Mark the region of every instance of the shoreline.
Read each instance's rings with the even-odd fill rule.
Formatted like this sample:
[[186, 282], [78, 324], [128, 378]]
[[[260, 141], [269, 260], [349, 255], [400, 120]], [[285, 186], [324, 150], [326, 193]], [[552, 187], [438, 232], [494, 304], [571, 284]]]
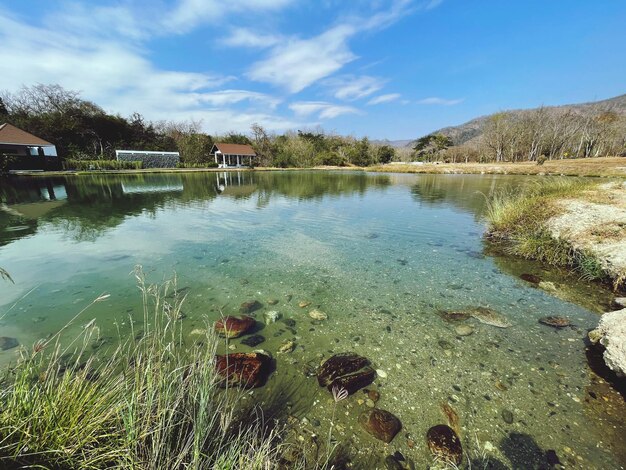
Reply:
[[570, 272], [585, 279], [611, 283], [615, 292], [623, 291], [626, 286], [626, 234], [623, 229], [626, 224], [626, 186], [625, 182], [593, 183], [586, 181], [571, 181], [558, 180], [543, 182], [520, 193], [512, 194], [498, 194], [491, 199], [487, 217], [489, 224], [485, 237], [497, 246], [501, 246], [510, 254], [566, 268]]
[[600, 157], [594, 158], [559, 160], [546, 161], [543, 165], [539, 165], [534, 162], [506, 163], [426, 163], [419, 165], [409, 163], [405, 164], [396, 163], [366, 167], [355, 167], [321, 166], [302, 168], [292, 167], [288, 168], [270, 167], [242, 168], [161, 168], [132, 170], [52, 171], [21, 171], [11, 174], [19, 176], [74, 176], [113, 174], [134, 174], [207, 172], [212, 173], [251, 171], [265, 172], [270, 171], [350, 171], [426, 174], [489, 174], [543, 176], [615, 177], [626, 178], [626, 157]]

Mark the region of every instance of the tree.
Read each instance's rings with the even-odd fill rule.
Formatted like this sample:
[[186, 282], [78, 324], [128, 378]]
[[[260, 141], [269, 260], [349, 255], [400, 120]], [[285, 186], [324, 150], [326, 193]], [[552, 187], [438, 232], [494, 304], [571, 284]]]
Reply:
[[385, 164], [389, 163], [394, 160], [395, 154], [395, 149], [388, 145], [383, 145], [377, 148], [377, 159], [379, 163]]
[[414, 141], [413, 146], [414, 153], [418, 160], [423, 160], [432, 161], [436, 155], [453, 145], [452, 139], [444, 134], [439, 133], [435, 134], [430, 134]]
[[269, 136], [265, 129], [259, 123], [252, 123], [251, 129], [253, 140], [252, 144], [258, 158], [258, 164], [261, 166], [272, 166], [273, 162], [274, 152], [273, 146]]

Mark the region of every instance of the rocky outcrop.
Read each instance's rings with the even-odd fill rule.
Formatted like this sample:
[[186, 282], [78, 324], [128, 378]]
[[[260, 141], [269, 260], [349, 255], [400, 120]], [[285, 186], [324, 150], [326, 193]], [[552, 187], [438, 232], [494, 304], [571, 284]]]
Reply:
[[330, 392], [335, 387], [346, 389], [350, 395], [360, 389], [372, 383], [376, 376], [376, 372], [370, 367], [370, 362], [367, 358], [351, 353], [341, 353], [331, 357], [321, 365], [317, 373], [318, 382], [320, 386], [326, 386]]
[[396, 416], [389, 412], [384, 410], [375, 408], [362, 413], [359, 417], [359, 422], [364, 429], [370, 434], [376, 438], [386, 443], [390, 443], [402, 427], [400, 420]]
[[626, 308], [603, 314], [597, 328], [589, 332], [588, 336], [592, 343], [602, 345], [605, 349], [603, 355], [606, 365], [620, 376], [626, 376]]
[[254, 388], [264, 384], [271, 371], [271, 359], [268, 355], [258, 352], [250, 353], [236, 353], [216, 356], [216, 371], [222, 379], [221, 386], [237, 386], [245, 388]]
[[256, 323], [255, 319], [249, 316], [244, 315], [238, 318], [231, 316], [227, 316], [219, 320], [215, 324], [215, 331], [221, 336], [232, 339], [232, 338], [236, 338], [248, 332], [253, 329]]

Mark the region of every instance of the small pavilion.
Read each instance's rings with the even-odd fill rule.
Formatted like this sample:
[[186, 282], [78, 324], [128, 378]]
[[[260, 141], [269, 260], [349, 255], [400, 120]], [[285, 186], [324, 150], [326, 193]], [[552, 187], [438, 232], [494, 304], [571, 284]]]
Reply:
[[[219, 143], [215, 143], [212, 148], [210, 154], [214, 156], [215, 161], [218, 165], [219, 168], [238, 168], [252, 165], [252, 159], [257, 156], [253, 148], [249, 145]], [[247, 166], [246, 163], [246, 156], [247, 158]]]

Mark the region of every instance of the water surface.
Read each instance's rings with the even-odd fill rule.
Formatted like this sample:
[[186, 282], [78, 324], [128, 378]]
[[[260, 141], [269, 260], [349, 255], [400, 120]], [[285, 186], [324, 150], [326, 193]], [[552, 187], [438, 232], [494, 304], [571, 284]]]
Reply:
[[[423, 468], [430, 460], [423, 440], [428, 427], [445, 421], [440, 404], [447, 401], [460, 415], [464, 445], [472, 453], [488, 444], [493, 461], [517, 468], [541, 467], [547, 450], [555, 450], [564, 466], [584, 468], [620, 468], [623, 422], [594, 407], [588, 393], [595, 380], [586, 363], [584, 338], [610, 300], [609, 293], [533, 263], [490, 255], [483, 241], [485, 198], [495, 190], [532, 183], [532, 178], [488, 175], [404, 175], [339, 172], [234, 172], [123, 176], [108, 175], [59, 178], [15, 178], [0, 180], [0, 265], [10, 272], [16, 284], [0, 283], [0, 336], [16, 337], [25, 346], [56, 331], [101, 293], [112, 295], [85, 312], [83, 324], [95, 317], [103, 338], [129, 334], [131, 322], [141, 329], [140, 299], [130, 271], [139, 264], [154, 283], [176, 274], [179, 286], [187, 295], [184, 321], [188, 331], [203, 327], [203, 317], [237, 313], [241, 303], [254, 298], [264, 304], [256, 317], [262, 321], [264, 310], [277, 310], [296, 321], [295, 334], [280, 323], [265, 326], [263, 348], [274, 353], [286, 339], [296, 340], [295, 352], [277, 356], [277, 370], [259, 396], [278, 389], [292, 390], [293, 415], [304, 421], [313, 433], [327, 433], [331, 412], [330, 395], [305, 373], [334, 352], [352, 351], [369, 357], [387, 376], [374, 382], [381, 395], [379, 406], [399, 415], [405, 429], [387, 448], [362, 432], [355, 417], [366, 408], [358, 394], [339, 404], [339, 424], [334, 437], [350, 443], [363, 463], [398, 450]], [[468, 320], [476, 332], [463, 338], [436, 313], [443, 309], [462, 309], [472, 306], [490, 307], [501, 313], [513, 326], [503, 329]], [[531, 272], [560, 285], [558, 298], [518, 279], [520, 272]], [[557, 331], [537, 323], [545, 315], [568, 316], [576, 327]], [[329, 314], [328, 321], [313, 322], [306, 314], [314, 306]], [[3, 365], [15, 358], [15, 350], [0, 353]], [[235, 341], [238, 352], [252, 349]], [[304, 301], [312, 303], [307, 309], [297, 305]]]

